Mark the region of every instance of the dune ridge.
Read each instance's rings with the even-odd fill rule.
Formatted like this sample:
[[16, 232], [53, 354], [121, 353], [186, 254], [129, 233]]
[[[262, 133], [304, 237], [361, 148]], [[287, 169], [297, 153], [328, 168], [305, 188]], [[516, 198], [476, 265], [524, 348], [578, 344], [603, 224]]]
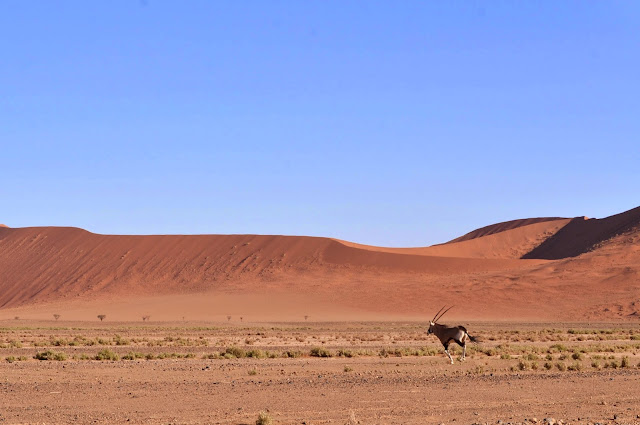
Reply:
[[455, 243], [482, 237], [510, 230], [523, 226], [550, 221], [566, 220], [568, 218], [556, 217], [541, 217], [537, 218], [531, 218], [512, 220], [486, 226], [467, 233], [446, 243]]

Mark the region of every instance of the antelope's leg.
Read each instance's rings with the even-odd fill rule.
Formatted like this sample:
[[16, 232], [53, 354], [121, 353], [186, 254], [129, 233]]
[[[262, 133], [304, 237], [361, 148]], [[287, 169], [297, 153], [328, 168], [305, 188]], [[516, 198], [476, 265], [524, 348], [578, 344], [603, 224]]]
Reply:
[[454, 362], [448, 350], [448, 348], [445, 348], [445, 352], [449, 358], [452, 365], [453, 363], [454, 365]]
[[466, 355], [466, 342], [463, 346], [463, 350], [462, 359], [464, 362]]

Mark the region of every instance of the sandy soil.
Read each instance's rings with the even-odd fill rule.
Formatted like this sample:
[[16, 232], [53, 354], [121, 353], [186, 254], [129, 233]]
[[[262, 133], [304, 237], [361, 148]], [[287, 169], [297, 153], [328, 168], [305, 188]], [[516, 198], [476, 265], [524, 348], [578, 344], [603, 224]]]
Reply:
[[[25, 423], [187, 423], [254, 424], [260, 411], [267, 411], [277, 424], [358, 424], [493, 423], [529, 423], [549, 418], [569, 423], [640, 424], [640, 326], [629, 324], [574, 324], [468, 323], [466, 327], [483, 341], [469, 348], [467, 360], [450, 366], [433, 337], [426, 335], [421, 322], [272, 323], [240, 323], [234, 318], [226, 323], [99, 323], [7, 321], [0, 322], [0, 422], [10, 424]], [[232, 346], [246, 353], [257, 350], [273, 354], [273, 358], [215, 358]], [[66, 361], [35, 361], [33, 354], [48, 351], [66, 354]], [[82, 356], [91, 358], [106, 348], [121, 357], [114, 361], [81, 360]], [[322, 348], [333, 357], [322, 358], [309, 355], [314, 348]], [[154, 359], [123, 360], [122, 356], [135, 352]], [[176, 357], [191, 353], [191, 358], [158, 359], [164, 353]], [[283, 358], [283, 352], [299, 352], [299, 357]]]

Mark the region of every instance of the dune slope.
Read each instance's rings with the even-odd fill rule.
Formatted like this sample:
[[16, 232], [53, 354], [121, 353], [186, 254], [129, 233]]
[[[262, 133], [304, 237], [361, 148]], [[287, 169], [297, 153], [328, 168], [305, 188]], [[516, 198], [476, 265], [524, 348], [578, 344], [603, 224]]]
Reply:
[[534, 218], [520, 219], [503, 222], [486, 226], [472, 231], [466, 234], [452, 240], [446, 243], [455, 243], [482, 237], [510, 230], [523, 226], [527, 226], [533, 224], [551, 221], [565, 220], [567, 218], [555, 217], [541, 217], [539, 218]]
[[456, 305], [449, 318], [504, 320], [640, 320], [640, 207], [602, 220], [568, 219], [534, 219], [503, 223], [459, 242], [420, 248], [379, 248], [319, 237], [244, 235], [169, 235], [147, 236], [101, 235], [74, 228], [39, 227], [29, 228], [0, 228], [0, 320], [15, 316], [49, 318], [53, 312], [64, 312], [65, 319], [94, 320], [97, 311], [117, 320], [140, 320], [140, 314], [150, 314], [158, 320], [177, 320], [186, 316], [203, 320], [222, 319], [230, 313], [261, 319], [296, 320], [308, 314], [319, 320], [374, 320], [404, 318], [430, 318], [443, 304]]
[[[32, 302], [105, 293], [123, 296], [196, 292], [219, 288], [229, 281], [241, 281], [243, 285], [250, 281], [271, 281], [283, 279], [283, 275], [299, 275], [340, 270], [366, 270], [384, 273], [410, 273], [445, 274], [455, 271], [477, 272], [512, 268], [519, 265], [518, 260], [489, 260], [431, 257], [391, 252], [375, 252], [352, 247], [327, 238], [284, 236], [232, 235], [202, 235], [128, 236], [95, 234], [76, 228], [42, 227], [38, 228], [0, 229], [0, 308]], [[298, 290], [304, 290], [306, 278], [302, 276]]]
[[523, 256], [524, 259], [558, 259], [577, 256], [593, 249], [599, 244], [620, 234], [640, 224], [640, 206], [625, 212], [601, 219], [589, 219], [582, 217], [575, 218], [551, 237]]

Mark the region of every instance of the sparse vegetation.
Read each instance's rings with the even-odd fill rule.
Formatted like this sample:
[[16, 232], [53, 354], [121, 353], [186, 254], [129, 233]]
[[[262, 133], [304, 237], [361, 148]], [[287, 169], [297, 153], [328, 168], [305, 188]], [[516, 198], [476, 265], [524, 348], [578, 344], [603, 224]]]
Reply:
[[256, 421], [256, 425], [272, 425], [273, 423], [273, 419], [271, 415], [266, 411], [261, 411], [258, 416], [258, 418]]
[[104, 314], [99, 314], [97, 317], [99, 318], [101, 322], [106, 318], [106, 315]]
[[65, 353], [61, 352], [56, 352], [49, 350], [43, 352], [39, 352], [34, 355], [35, 360], [41, 360], [43, 361], [48, 360], [63, 361], [67, 359], [67, 355]]
[[116, 361], [120, 358], [118, 354], [109, 349], [106, 348], [102, 350], [95, 356], [95, 360], [105, 361], [106, 360]]
[[315, 347], [310, 350], [310, 356], [315, 357], [325, 357], [323, 358], [329, 357], [333, 357], [333, 355], [328, 349], [321, 347]]

